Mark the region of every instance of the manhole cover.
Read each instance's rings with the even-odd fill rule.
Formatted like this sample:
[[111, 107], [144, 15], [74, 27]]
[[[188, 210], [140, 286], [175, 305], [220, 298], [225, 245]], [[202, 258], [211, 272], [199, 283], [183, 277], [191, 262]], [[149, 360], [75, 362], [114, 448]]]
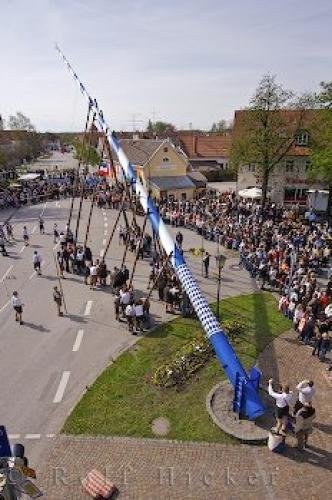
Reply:
[[151, 429], [154, 435], [161, 436], [165, 436], [169, 433], [170, 427], [170, 423], [168, 419], [164, 417], [159, 417], [161, 418], [154, 419], [152, 423]]

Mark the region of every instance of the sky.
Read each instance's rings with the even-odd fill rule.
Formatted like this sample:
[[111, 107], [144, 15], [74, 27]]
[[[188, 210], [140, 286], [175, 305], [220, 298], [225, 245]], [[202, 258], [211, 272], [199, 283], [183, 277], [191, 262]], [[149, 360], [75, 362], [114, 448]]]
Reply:
[[277, 0], [164, 0], [0, 0], [1, 42], [0, 113], [5, 118], [19, 110], [27, 115], [39, 131], [78, 131], [84, 128], [87, 104], [55, 49], [53, 44], [58, 43], [92, 96], [96, 98], [113, 130], [132, 130], [134, 121], [137, 129], [145, 129], [148, 119], [169, 121], [179, 128], [209, 129], [212, 123], [221, 119], [231, 120], [235, 109], [247, 106], [261, 77], [267, 73], [276, 74], [278, 81], [288, 88], [300, 93], [309, 90], [317, 90], [321, 80], [331, 80], [332, 54], [332, 0]]

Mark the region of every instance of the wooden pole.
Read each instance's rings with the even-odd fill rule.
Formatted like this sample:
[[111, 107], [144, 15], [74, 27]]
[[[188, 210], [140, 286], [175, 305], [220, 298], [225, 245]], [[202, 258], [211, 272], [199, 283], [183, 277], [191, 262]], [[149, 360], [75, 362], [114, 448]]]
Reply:
[[145, 216], [142, 228], [142, 233], [141, 233], [138, 246], [136, 250], [136, 253], [134, 262], [130, 279], [129, 286], [131, 286], [133, 281], [134, 274], [136, 269], [137, 262], [141, 248], [145, 230], [146, 225], [149, 213], [149, 211], [148, 210]]
[[93, 190], [93, 193], [90, 208], [89, 214], [86, 231], [84, 242], [84, 247], [86, 247], [90, 229], [91, 220], [94, 206], [95, 200], [95, 190]]
[[124, 194], [120, 209], [119, 210], [111, 233], [104, 252], [103, 260], [105, 260], [106, 256], [115, 233], [116, 228], [120, 219], [121, 213], [122, 213], [125, 200]]
[[158, 272], [157, 276], [156, 276], [148, 294], [147, 298], [148, 300], [151, 296], [159, 278], [162, 273], [166, 268], [170, 262], [170, 258], [171, 258], [173, 252], [170, 252], [172, 253], [168, 256], [166, 256], [166, 259], [164, 263]]

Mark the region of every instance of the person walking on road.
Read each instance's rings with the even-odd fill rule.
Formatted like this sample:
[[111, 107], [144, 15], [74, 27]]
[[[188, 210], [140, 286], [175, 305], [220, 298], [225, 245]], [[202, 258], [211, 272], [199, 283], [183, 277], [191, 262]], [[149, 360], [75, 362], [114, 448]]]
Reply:
[[11, 298], [11, 303], [15, 311], [15, 321], [19, 322], [21, 326], [23, 323], [22, 318], [23, 308], [23, 304], [19, 296], [17, 291], [14, 291]]
[[203, 260], [204, 267], [205, 273], [205, 278], [208, 278], [209, 272], [210, 256], [209, 252], [206, 251]]
[[3, 256], [8, 256], [7, 249], [6, 251], [5, 244], [5, 239], [3, 235], [1, 233], [0, 236], [0, 251], [1, 251]]
[[28, 231], [26, 226], [23, 226], [23, 240], [25, 244], [25, 246], [29, 246], [29, 236]]
[[53, 243], [56, 244], [58, 242], [59, 234], [58, 228], [56, 223], [54, 223], [53, 228]]
[[63, 316], [62, 305], [63, 301], [63, 297], [61, 291], [57, 289], [59, 288], [56, 286], [54, 286], [53, 291], [53, 299], [56, 304], [58, 313], [58, 316]]
[[40, 215], [39, 218], [39, 226], [40, 234], [45, 234], [44, 221], [42, 217]]
[[34, 269], [39, 276], [41, 275], [41, 265], [42, 259], [40, 255], [39, 255], [37, 251], [34, 251], [33, 260], [33, 265]]
[[13, 239], [13, 229], [12, 225], [8, 222], [5, 223], [5, 224], [7, 235], [7, 239], [8, 241], [12, 241]]

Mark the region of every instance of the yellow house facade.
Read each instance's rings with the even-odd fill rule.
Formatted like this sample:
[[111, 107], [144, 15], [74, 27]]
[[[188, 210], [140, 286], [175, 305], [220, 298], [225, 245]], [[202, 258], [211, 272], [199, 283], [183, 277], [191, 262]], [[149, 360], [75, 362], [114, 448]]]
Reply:
[[164, 199], [189, 200], [193, 198], [195, 193], [195, 185], [187, 173], [188, 165], [187, 158], [183, 152], [172, 144], [168, 139], [164, 140], [150, 139], [121, 139], [120, 143], [129, 160], [133, 166], [137, 175], [146, 188], [151, 191], [151, 195], [157, 199]]

